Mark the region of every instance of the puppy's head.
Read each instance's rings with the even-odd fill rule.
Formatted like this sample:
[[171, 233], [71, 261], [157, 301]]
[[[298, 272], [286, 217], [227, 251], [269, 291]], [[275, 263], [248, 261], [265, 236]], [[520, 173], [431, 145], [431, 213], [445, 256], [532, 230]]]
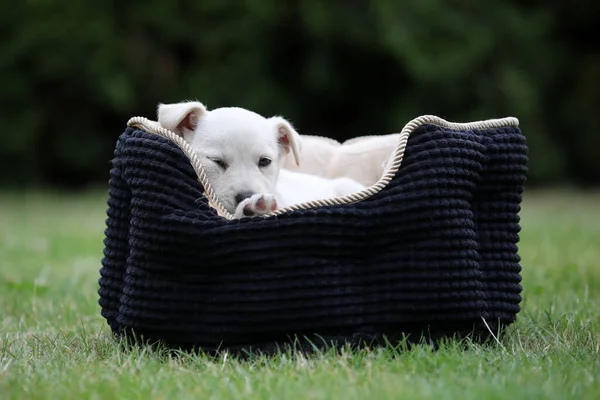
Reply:
[[281, 117], [265, 118], [256, 113], [240, 108], [220, 108], [210, 111], [200, 102], [184, 102], [173, 104], [159, 104], [157, 112], [160, 125], [180, 135], [189, 143], [199, 156], [209, 181], [219, 199], [230, 213], [234, 213], [237, 206], [240, 202], [256, 193], [274, 193], [281, 165], [286, 154], [291, 153], [299, 164], [299, 135], [288, 121]]

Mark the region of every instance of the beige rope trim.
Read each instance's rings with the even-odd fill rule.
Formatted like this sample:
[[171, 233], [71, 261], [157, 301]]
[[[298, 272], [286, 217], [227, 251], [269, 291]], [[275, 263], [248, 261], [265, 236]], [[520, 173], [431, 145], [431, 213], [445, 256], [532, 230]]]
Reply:
[[[358, 192], [343, 196], [306, 202], [279, 209], [269, 214], [264, 215], [264, 217], [282, 214], [289, 211], [306, 209], [327, 206], [347, 204], [362, 201], [376, 194], [386, 187], [398, 171], [401, 165], [409, 136], [422, 125], [432, 125], [455, 130], [463, 130], [488, 129], [512, 126], [516, 127], [520, 124], [517, 118], [511, 117], [466, 123], [453, 123], [432, 115], [425, 115], [416, 118], [406, 124], [400, 133], [398, 144], [392, 156], [391, 164], [388, 160], [387, 170], [377, 183]], [[209, 205], [215, 209], [219, 215], [227, 219], [233, 219], [233, 215], [227, 211], [218, 199], [207, 178], [204, 170], [196, 153], [183, 138], [159, 125], [156, 121], [152, 121], [142, 117], [134, 117], [129, 120], [127, 125], [140, 128], [148, 132], [153, 133], [171, 140], [178, 145], [189, 159], [205, 190], [205, 195], [209, 201]]]

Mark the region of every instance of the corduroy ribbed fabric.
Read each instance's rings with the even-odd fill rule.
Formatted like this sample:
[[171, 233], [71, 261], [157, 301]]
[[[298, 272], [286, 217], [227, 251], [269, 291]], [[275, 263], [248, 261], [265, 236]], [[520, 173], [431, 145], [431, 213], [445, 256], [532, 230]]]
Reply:
[[223, 219], [209, 205], [189, 160], [176, 145], [161, 137], [130, 126], [117, 141], [110, 174], [107, 225], [99, 288], [101, 311], [114, 333], [162, 341], [172, 346], [210, 351], [219, 348], [268, 348], [297, 336], [352, 343], [386, 335], [392, 337], [407, 334], [441, 337], [478, 331], [480, 338], [489, 335], [482, 318], [495, 331], [513, 323], [520, 308], [519, 210], [527, 169], [527, 145], [518, 127], [460, 131], [426, 124], [411, 133], [400, 169], [384, 190], [358, 203], [299, 210], [265, 218]]

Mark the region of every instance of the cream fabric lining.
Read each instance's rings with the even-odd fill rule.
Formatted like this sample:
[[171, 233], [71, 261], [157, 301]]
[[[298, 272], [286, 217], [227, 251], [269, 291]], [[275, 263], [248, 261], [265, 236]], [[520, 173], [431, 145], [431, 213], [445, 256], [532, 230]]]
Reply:
[[300, 157], [301, 161], [300, 165], [296, 164], [295, 159], [291, 154], [287, 154], [284, 161], [283, 168], [292, 171], [311, 174], [330, 179], [345, 177], [351, 178], [365, 187], [369, 187], [379, 181], [396, 147], [400, 137], [399, 133], [364, 136], [353, 138], [341, 143], [329, 138], [311, 135], [301, 135]]
[[[512, 126], [517, 127], [519, 123], [518, 119], [511, 117], [466, 123], [453, 123], [433, 115], [425, 115], [416, 118], [406, 124], [400, 133], [398, 143], [385, 168], [383, 176], [374, 184], [361, 191], [345, 196], [318, 200], [302, 203], [283, 208], [263, 216], [265, 217], [282, 214], [289, 211], [334, 205], [348, 204], [364, 200], [374, 195], [383, 189], [392, 179], [400, 168], [408, 139], [411, 133], [421, 126], [430, 124], [453, 130], [464, 130], [487, 129]], [[158, 122], [142, 117], [133, 117], [126, 124], [131, 127], [136, 127], [168, 139], [174, 142], [187, 156], [203, 187], [210, 206], [214, 208], [219, 215], [227, 219], [233, 219], [233, 215], [226, 210], [217, 197], [212, 187], [208, 181], [202, 165], [197, 155], [190, 145], [181, 137], [175, 133], [162, 127]], [[350, 143], [366, 137], [358, 137], [344, 142]]]

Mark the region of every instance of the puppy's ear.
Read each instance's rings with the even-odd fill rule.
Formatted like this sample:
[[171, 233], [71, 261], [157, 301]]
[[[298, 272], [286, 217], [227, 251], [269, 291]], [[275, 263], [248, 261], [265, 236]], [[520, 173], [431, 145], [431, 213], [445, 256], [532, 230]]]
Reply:
[[300, 136], [289, 122], [285, 119], [277, 116], [269, 119], [274, 123], [279, 144], [288, 155], [291, 151], [294, 157], [296, 164], [300, 165], [300, 149], [301, 141]]
[[207, 111], [204, 105], [199, 102], [181, 102], [183, 103], [167, 104], [159, 104], [157, 110], [158, 121], [161, 126], [181, 136], [191, 133], [195, 130], [199, 120]]

